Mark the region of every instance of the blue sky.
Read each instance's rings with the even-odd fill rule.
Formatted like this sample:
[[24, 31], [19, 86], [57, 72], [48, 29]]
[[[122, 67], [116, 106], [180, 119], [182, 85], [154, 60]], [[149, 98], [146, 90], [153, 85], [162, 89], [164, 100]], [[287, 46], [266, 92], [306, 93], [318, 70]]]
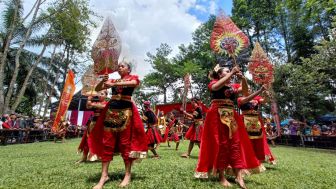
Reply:
[[[213, 6], [212, 4], [213, 2], [216, 6], [214, 7], [216, 10], [217, 13], [218, 9], [223, 9], [226, 14], [231, 15], [232, 5], [232, 0], [216, 0], [212, 1], [208, 0], [197, 0], [196, 3], [204, 7], [209, 7]], [[208, 18], [210, 14], [210, 11], [204, 10], [200, 10], [201, 8], [196, 7], [192, 7], [188, 12], [191, 14], [196, 16], [198, 20], [202, 21], [203, 22], [207, 21]]]

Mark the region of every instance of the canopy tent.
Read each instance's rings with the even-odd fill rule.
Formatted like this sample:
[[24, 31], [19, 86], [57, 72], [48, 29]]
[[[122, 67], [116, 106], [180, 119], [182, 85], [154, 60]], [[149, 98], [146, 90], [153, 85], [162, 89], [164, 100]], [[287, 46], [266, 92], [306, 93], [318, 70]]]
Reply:
[[325, 114], [325, 115], [318, 117], [317, 120], [319, 122], [336, 122], [336, 115], [330, 114]]
[[286, 119], [282, 121], [281, 120], [280, 126], [282, 127], [286, 125], [289, 125], [289, 121], [294, 120], [292, 119]]

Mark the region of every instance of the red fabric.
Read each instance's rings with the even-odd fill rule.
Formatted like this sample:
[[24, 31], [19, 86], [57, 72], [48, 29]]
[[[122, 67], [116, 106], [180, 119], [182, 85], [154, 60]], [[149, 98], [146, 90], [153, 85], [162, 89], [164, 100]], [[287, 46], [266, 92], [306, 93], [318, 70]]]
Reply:
[[244, 161], [246, 165], [246, 168], [249, 169], [257, 168], [260, 164], [260, 162], [256, 156], [253, 146], [244, 125], [243, 121], [242, 116], [237, 116], [238, 127], [238, 131], [240, 139], [241, 151], [242, 158]]
[[91, 116], [93, 116], [94, 112], [95, 111], [84, 111], [83, 116], [82, 125], [89, 125], [87, 123]]
[[166, 142], [167, 141], [170, 130], [174, 123], [175, 123], [176, 119], [175, 119], [171, 121], [170, 121], [167, 126], [165, 132], [163, 139], [162, 137], [162, 142]]
[[174, 133], [172, 134], [171, 135], [168, 140], [170, 141], [179, 142], [180, 140], [178, 134]]
[[4, 129], [10, 129], [11, 128], [9, 124], [7, 122], [3, 122], [2, 125]]
[[[134, 103], [133, 102], [132, 113], [133, 117], [131, 119], [130, 124], [126, 127], [129, 127], [130, 131], [129, 136], [130, 146], [129, 150], [132, 151], [143, 152], [147, 152], [148, 148], [147, 145], [148, 143], [143, 124], [140, 117], [138, 110]], [[88, 141], [89, 147], [92, 152], [92, 153], [96, 154], [101, 157], [103, 155], [104, 151], [103, 141], [104, 139], [104, 125], [103, 123], [105, 118], [106, 112], [109, 106], [108, 104], [103, 110], [101, 113], [101, 115], [98, 119], [96, 124], [91, 133]]]
[[[203, 132], [202, 136], [198, 162], [196, 172], [209, 173], [212, 169], [215, 173], [218, 170], [223, 170], [230, 165], [234, 168], [245, 168], [246, 166], [241, 156], [240, 142], [238, 132], [233, 133], [231, 140], [229, 137], [229, 128], [220, 121], [220, 119], [217, 106], [213, 104], [212, 105], [209, 110], [205, 119]], [[237, 116], [235, 112], [235, 119]], [[241, 122], [238, 123], [241, 124]]]
[[131, 142], [130, 138], [131, 134], [131, 127], [132, 126], [128, 125], [125, 130], [124, 130], [120, 132], [104, 131], [103, 138], [103, 153], [100, 159], [104, 162], [112, 161], [114, 153], [116, 153], [120, 152], [122, 157], [123, 158], [125, 162], [129, 162], [133, 159], [129, 158], [129, 154], [131, 151]]
[[[266, 131], [264, 127], [262, 127], [263, 132], [263, 136], [262, 140], [264, 149], [264, 154], [265, 158], [267, 157], [270, 162], [276, 161], [275, 160], [275, 155], [274, 157], [269, 147], [267, 140], [267, 136]], [[262, 122], [261, 122], [262, 124], [264, 123]]]
[[74, 110], [72, 111], [71, 112], [70, 121], [71, 125], [77, 125], [78, 117], [78, 110]]
[[153, 127], [149, 127], [146, 132], [147, 137], [148, 141], [148, 145], [158, 144], [162, 142], [163, 140], [160, 134], [160, 133], [156, 127], [157, 126], [151, 126]]
[[[186, 133], [185, 138], [191, 141], [192, 142], [200, 142], [201, 140], [201, 138], [203, 130], [203, 125], [198, 126], [198, 128], [194, 125], [196, 124], [192, 124], [189, 128], [187, 132]], [[199, 129], [199, 131], [196, 130]]]
[[88, 141], [87, 132], [88, 131], [85, 131], [82, 137], [80, 144], [78, 148], [79, 151], [83, 152], [83, 155], [88, 155], [89, 151]]

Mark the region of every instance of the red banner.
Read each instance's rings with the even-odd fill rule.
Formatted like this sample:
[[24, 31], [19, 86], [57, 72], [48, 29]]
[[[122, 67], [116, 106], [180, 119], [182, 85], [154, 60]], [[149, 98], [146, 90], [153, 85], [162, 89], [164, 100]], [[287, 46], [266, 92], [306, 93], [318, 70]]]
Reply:
[[69, 70], [67, 74], [67, 75], [63, 90], [59, 104], [56, 116], [55, 117], [52, 128], [52, 131], [57, 132], [58, 132], [59, 128], [60, 121], [63, 121], [70, 103], [74, 94], [75, 90], [75, 84], [74, 80], [75, 76], [71, 69]]

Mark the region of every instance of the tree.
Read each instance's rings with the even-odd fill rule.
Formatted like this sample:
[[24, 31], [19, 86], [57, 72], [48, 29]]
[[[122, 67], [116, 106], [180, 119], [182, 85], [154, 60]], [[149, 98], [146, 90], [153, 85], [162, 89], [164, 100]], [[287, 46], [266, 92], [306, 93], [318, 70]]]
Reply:
[[143, 80], [143, 85], [146, 87], [153, 87], [157, 89], [160, 93], [164, 95], [164, 103], [167, 103], [167, 92], [169, 88], [173, 88], [173, 83], [177, 81], [178, 77], [176, 74], [176, 68], [175, 70], [172, 61], [167, 57], [171, 54], [172, 50], [167, 44], [161, 44], [159, 48], [156, 49], [156, 54], [154, 55], [148, 52], [147, 55], [148, 59], [146, 61], [150, 63], [152, 66], [154, 70], [155, 71], [145, 76]]

